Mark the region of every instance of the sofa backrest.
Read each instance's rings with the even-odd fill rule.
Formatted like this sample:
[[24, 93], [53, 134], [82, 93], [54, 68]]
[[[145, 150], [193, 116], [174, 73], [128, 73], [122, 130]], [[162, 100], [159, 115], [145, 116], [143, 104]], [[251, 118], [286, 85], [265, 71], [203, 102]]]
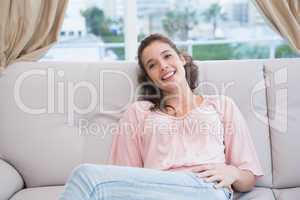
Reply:
[[[137, 88], [137, 67], [135, 62], [105, 62], [83, 63], [43, 62], [20, 62], [10, 66], [0, 78], [0, 117], [1, 121], [0, 130], [0, 155], [17, 169], [23, 177], [27, 187], [55, 185], [63, 185], [72, 169], [80, 163], [89, 163], [104, 164], [107, 158], [111, 141], [110, 131], [116, 126], [119, 119], [128, 104], [134, 100], [131, 94], [135, 93]], [[263, 73], [265, 60], [244, 61], [214, 61], [198, 62], [201, 83], [196, 93], [209, 94], [221, 93], [232, 97], [240, 108], [248, 123], [265, 175], [262, 179], [258, 180], [257, 185], [272, 187], [274, 163], [271, 158], [272, 153], [269, 130], [265, 82]], [[274, 172], [278, 174], [277, 186], [293, 184], [300, 184], [296, 181], [287, 180], [282, 182], [279, 181], [282, 170]], [[300, 64], [300, 60], [292, 59], [285, 61]], [[285, 143], [289, 144], [291, 138], [287, 137]], [[292, 165], [295, 162], [291, 159], [287, 161]], [[280, 157], [276, 161], [283, 160], [287, 157]], [[222, 91], [223, 82], [227, 89]], [[213, 89], [212, 85], [217, 86], [217, 90]]]
[[284, 59], [280, 60], [270, 60], [265, 63], [266, 82], [267, 90], [267, 97], [268, 113], [270, 125], [271, 152], [272, 156], [273, 188], [286, 188], [299, 187], [300, 183], [300, 173], [298, 173], [300, 162], [300, 158], [299, 154], [300, 150], [300, 134], [299, 130], [300, 120], [300, 88], [299, 84], [300, 76], [300, 64], [299, 59]]

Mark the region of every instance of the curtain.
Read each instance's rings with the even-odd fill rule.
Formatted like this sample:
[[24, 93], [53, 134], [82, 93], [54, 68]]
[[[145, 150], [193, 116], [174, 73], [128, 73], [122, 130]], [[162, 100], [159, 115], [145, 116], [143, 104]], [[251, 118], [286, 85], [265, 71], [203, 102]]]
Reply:
[[271, 25], [281, 36], [289, 41], [291, 47], [300, 55], [300, 0], [252, 0], [256, 6], [267, 19]]
[[47, 51], [58, 39], [65, 12], [69, 0], [1, 0], [0, 3], [0, 70], [2, 70], [14, 62], [19, 61], [35, 61], [42, 57]]

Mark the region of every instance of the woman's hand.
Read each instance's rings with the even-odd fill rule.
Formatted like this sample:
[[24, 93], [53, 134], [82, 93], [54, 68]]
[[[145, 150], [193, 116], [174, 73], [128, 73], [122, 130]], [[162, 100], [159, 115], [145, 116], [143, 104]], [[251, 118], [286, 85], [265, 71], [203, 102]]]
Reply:
[[216, 188], [225, 187], [230, 187], [233, 183], [239, 179], [240, 170], [236, 167], [231, 165], [221, 164], [206, 164], [195, 167], [192, 171], [198, 174], [197, 175], [197, 176], [204, 179], [204, 181], [208, 182], [212, 182], [216, 181], [219, 183], [213, 186]]

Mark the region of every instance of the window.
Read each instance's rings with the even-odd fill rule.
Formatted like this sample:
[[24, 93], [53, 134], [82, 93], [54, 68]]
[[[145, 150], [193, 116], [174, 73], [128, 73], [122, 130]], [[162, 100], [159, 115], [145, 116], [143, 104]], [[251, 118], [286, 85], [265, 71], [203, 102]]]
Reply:
[[240, 3], [233, 3], [232, 6], [233, 10], [232, 14], [233, 16], [233, 20], [237, 21], [238, 22], [242, 25], [247, 25], [248, 21], [249, 22], [248, 18], [249, 12], [249, 7], [248, 2], [242, 2]]
[[123, 0], [111, 0], [107, 1], [95, 0], [70, 0], [68, 6], [61, 32], [60, 41], [41, 59], [44, 60], [80, 61], [114, 60], [124, 60], [124, 44], [123, 21]]
[[145, 0], [138, 0], [139, 35], [142, 37], [151, 33], [158, 32], [166, 34], [174, 40], [193, 56], [194, 59], [206, 60], [247, 59], [273, 58], [276, 57], [292, 57], [296, 56], [289, 47], [286, 42], [282, 40], [280, 36], [271, 29], [257, 10], [250, 0], [222, 0], [218, 1], [214, 0], [160, 0], [155, 1]]
[[[298, 57], [281, 37], [269, 27], [250, 0], [146, 0], [112, 0], [108, 1], [100, 0], [70, 0], [65, 19], [62, 29], [59, 43], [47, 53], [43, 60], [70, 60], [74, 61], [74, 58], [81, 61], [98, 60], [125, 60], [125, 49], [136, 53], [134, 41], [131, 41], [125, 44], [125, 21], [137, 21], [137, 23], [128, 23], [127, 30], [131, 31], [137, 29], [137, 33], [133, 32], [128, 33], [139, 41], [147, 35], [156, 32], [165, 34], [178, 44], [178, 46], [192, 55], [195, 60], [253, 59], [291, 57]], [[127, 19], [135, 16], [134, 12], [126, 14], [126, 5], [136, 8], [136, 20]]]
[[69, 31], [69, 36], [74, 36], [74, 31]]

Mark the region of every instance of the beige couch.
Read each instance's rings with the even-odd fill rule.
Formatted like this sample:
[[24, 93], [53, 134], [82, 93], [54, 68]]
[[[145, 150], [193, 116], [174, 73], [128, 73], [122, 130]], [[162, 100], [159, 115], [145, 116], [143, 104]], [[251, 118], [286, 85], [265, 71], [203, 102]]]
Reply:
[[[131, 62], [97, 63], [62, 63], [40, 62], [30, 63], [22, 62], [10, 66], [0, 78], [0, 199], [25, 200], [50, 200], [57, 199], [69, 174], [74, 167], [81, 163], [93, 163], [102, 164], [106, 161], [111, 141], [109, 130], [110, 125], [115, 125], [127, 104], [132, 101], [130, 97], [136, 86], [136, 64]], [[197, 91], [206, 94], [224, 94], [232, 97], [237, 103], [248, 122], [261, 163], [265, 173], [264, 177], [258, 180], [255, 188], [251, 192], [243, 194], [236, 193], [234, 198], [243, 200], [248, 199], [277, 200], [295, 200], [300, 199], [300, 175], [299, 171], [300, 159], [300, 135], [299, 131], [300, 117], [300, 96], [299, 91], [300, 59], [275, 60], [212, 61], [199, 63], [201, 84]]]

